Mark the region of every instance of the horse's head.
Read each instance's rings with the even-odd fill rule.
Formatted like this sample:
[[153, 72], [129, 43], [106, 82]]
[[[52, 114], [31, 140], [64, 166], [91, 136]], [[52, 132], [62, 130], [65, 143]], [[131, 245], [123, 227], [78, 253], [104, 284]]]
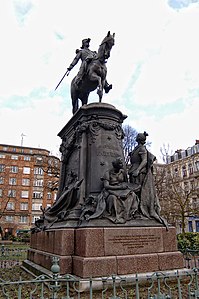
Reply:
[[98, 53], [98, 57], [104, 60], [105, 63], [106, 61], [110, 56], [110, 52], [114, 44], [115, 40], [114, 41], [115, 34], [114, 32], [112, 36], [110, 33], [110, 30], [107, 35], [103, 40], [100, 46], [99, 47]]

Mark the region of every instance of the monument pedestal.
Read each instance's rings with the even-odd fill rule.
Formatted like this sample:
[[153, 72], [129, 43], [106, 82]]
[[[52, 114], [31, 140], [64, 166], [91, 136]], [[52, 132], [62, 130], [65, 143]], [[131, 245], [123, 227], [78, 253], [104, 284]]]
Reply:
[[[154, 217], [145, 217], [141, 215], [137, 219], [133, 213], [119, 222], [115, 214], [113, 219], [104, 216], [108, 197], [98, 197], [104, 189], [102, 179], [105, 173], [113, 168], [113, 161], [119, 157], [124, 161], [122, 142], [123, 135], [122, 122], [127, 117], [110, 104], [100, 103], [94, 103], [81, 107], [58, 134], [62, 140], [60, 148], [62, 155], [61, 172], [59, 184], [58, 197], [53, 206], [44, 213], [43, 218], [37, 221], [37, 227], [31, 237], [31, 244], [28, 254], [28, 259], [25, 263], [27, 268], [41, 266], [50, 270], [52, 263], [52, 256], [59, 257], [60, 274], [72, 274], [83, 278], [107, 276], [113, 274], [122, 275], [178, 269], [183, 267], [183, 256], [177, 249], [176, 231], [174, 227], [165, 228], [164, 224], [157, 221], [158, 216]], [[104, 205], [103, 211], [96, 217], [89, 219], [97, 209], [94, 203]], [[120, 182], [125, 182], [121, 178], [123, 171], [114, 173], [116, 179], [120, 174]], [[128, 197], [121, 197], [124, 202]], [[151, 198], [147, 199], [152, 203]]]
[[168, 231], [163, 227], [119, 227], [111, 228], [99, 227], [97, 228], [79, 228], [73, 229], [71, 228], [43, 231], [31, 235], [31, 247], [28, 252], [28, 259], [32, 264], [38, 265], [50, 270], [52, 263], [52, 257], [56, 255], [59, 259], [60, 271], [61, 274], [72, 274], [82, 278], [108, 276], [112, 274], [122, 275], [160, 271], [171, 270], [183, 268], [183, 255], [177, 250], [176, 231], [174, 227], [170, 227]]

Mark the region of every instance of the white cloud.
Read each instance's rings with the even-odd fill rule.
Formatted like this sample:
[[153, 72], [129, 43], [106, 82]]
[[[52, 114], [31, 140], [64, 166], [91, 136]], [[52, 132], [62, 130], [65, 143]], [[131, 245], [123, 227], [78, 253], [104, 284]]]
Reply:
[[168, 145], [169, 143], [170, 148], [173, 152], [178, 149], [185, 149], [195, 144], [195, 140], [198, 139], [198, 101], [197, 99], [189, 106], [187, 106], [185, 110], [179, 113], [174, 113], [170, 115], [165, 116], [160, 120], [155, 118], [155, 116], [147, 116], [146, 114], [138, 120], [128, 120], [124, 121], [136, 128], [140, 132], [147, 131], [149, 135], [148, 140], [152, 141], [151, 150], [159, 160], [160, 158], [161, 160], [160, 149], [164, 145], [162, 144]]
[[[116, 34], [114, 47], [111, 52], [111, 56], [107, 64], [108, 71], [107, 80], [114, 85], [109, 94], [104, 95], [103, 101], [113, 105], [129, 116], [126, 121], [138, 130], [149, 130], [156, 156], [159, 145], [169, 142], [174, 150], [182, 145], [190, 146], [197, 137], [193, 114], [196, 118], [197, 100], [193, 106], [188, 106], [193, 96], [197, 97], [199, 82], [198, 70], [199, 70], [197, 31], [199, 24], [198, 14], [199, 8], [195, 4], [177, 12], [169, 7], [166, 0], [112, 1], [101, 0], [96, 7], [91, 0], [80, 1], [50, 0], [46, 1], [2, 0], [3, 5], [0, 14], [1, 55], [0, 60], [0, 101], [1, 105], [0, 118], [0, 124], [4, 129], [0, 134], [0, 143], [20, 143], [21, 133], [28, 135], [24, 139], [24, 145], [45, 147], [50, 150], [58, 144], [57, 133], [72, 115], [69, 88], [66, 88], [78, 71], [78, 65], [73, 69], [69, 76], [65, 78], [58, 90], [54, 93], [54, 89], [65, 72], [75, 55], [75, 49], [81, 46], [81, 40], [86, 37], [91, 37], [91, 50], [97, 50], [100, 43], [109, 30]], [[181, 98], [187, 102], [186, 110], [175, 114], [169, 114], [165, 117], [157, 121], [157, 115], [150, 117], [144, 107], [159, 105], [159, 109], [166, 103], [172, 104]], [[13, 110], [11, 104], [15, 105], [16, 96], [25, 96], [26, 102], [23, 109]], [[46, 91], [42, 98], [38, 95], [32, 96], [33, 92], [42, 88]], [[89, 102], [97, 100], [96, 92], [92, 92]], [[177, 132], [178, 126], [183, 132], [183, 139]], [[30, 98], [29, 105], [26, 97]]]

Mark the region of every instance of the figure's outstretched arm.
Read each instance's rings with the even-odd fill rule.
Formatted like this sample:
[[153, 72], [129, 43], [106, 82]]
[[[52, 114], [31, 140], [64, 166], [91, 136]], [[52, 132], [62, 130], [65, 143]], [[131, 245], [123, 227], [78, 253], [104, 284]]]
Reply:
[[67, 69], [69, 71], [76, 65], [81, 58], [81, 51], [78, 51], [75, 58], [74, 59], [70, 65]]

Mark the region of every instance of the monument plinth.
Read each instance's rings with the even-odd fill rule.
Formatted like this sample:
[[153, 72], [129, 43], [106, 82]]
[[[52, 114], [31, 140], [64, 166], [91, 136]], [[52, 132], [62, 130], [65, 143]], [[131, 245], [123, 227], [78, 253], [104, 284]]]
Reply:
[[108, 228], [103, 227], [99, 228], [85, 228], [48, 230], [33, 234], [31, 240], [31, 247], [28, 253], [28, 260], [25, 265], [33, 269], [34, 265], [39, 265], [50, 270], [52, 263], [52, 256], [59, 257], [60, 274], [72, 274], [83, 278], [107, 276], [112, 274], [123, 275], [138, 273], [161, 271], [183, 268], [183, 255], [177, 250], [176, 241], [175, 228], [170, 226], [169, 231], [162, 227], [135, 228], [131, 227], [126, 228]]
[[[25, 265], [33, 270], [38, 265], [50, 270], [53, 256], [58, 256], [61, 274], [72, 274], [84, 278], [106, 276], [112, 274], [124, 275], [137, 273], [169, 270], [183, 268], [183, 256], [177, 249], [176, 232], [174, 227], [168, 227], [155, 209], [149, 196], [144, 192], [144, 210], [142, 210], [142, 195], [139, 188], [126, 181], [126, 170], [120, 166], [118, 170], [116, 166], [124, 161], [122, 142], [123, 135], [122, 122], [126, 117], [112, 105], [101, 103], [94, 103], [81, 107], [58, 134], [62, 140], [60, 148], [62, 154], [61, 163], [61, 173], [57, 200], [52, 207], [44, 212], [43, 218], [38, 221], [32, 234], [30, 247]], [[107, 185], [107, 182], [113, 177], [113, 184]], [[148, 211], [149, 216], [145, 215], [142, 211]], [[146, 199], [150, 200], [149, 205]]]

